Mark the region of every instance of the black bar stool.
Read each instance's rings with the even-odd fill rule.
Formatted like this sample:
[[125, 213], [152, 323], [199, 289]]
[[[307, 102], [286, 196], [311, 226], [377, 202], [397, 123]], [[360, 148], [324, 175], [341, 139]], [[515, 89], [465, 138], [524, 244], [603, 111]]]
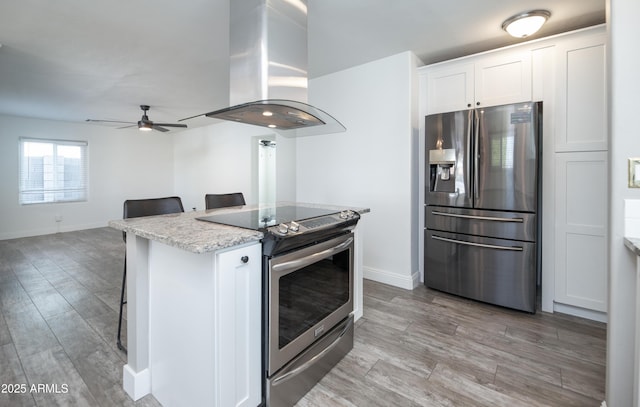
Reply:
[[246, 204], [243, 194], [244, 193], [239, 192], [235, 193], [221, 194], [205, 194], [205, 203], [206, 209], [223, 208], [221, 207], [242, 206]]
[[[171, 197], [146, 199], [126, 200], [123, 206], [123, 219], [131, 218], [158, 215], [185, 212], [180, 197]], [[126, 302], [125, 298], [126, 276], [126, 252], [125, 258], [121, 294], [117, 340], [117, 345], [119, 349], [127, 353], [127, 349], [122, 345], [121, 338], [121, 333], [123, 314], [123, 307]], [[123, 232], [123, 239], [126, 244], [126, 233]]]

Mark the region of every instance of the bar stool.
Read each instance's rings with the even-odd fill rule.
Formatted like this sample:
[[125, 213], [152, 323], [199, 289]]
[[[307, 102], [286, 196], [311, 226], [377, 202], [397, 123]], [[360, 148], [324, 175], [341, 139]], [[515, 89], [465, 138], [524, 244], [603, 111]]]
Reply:
[[244, 193], [238, 192], [237, 193], [217, 194], [205, 194], [205, 203], [206, 209], [223, 208], [221, 207], [242, 206], [246, 204], [243, 194]]
[[[130, 200], [126, 200], [123, 205], [123, 219], [166, 214], [185, 212], [180, 197], [172, 197]], [[117, 348], [127, 353], [126, 347], [122, 345], [121, 338], [121, 333], [123, 314], [123, 307], [126, 302], [125, 298], [126, 276], [127, 267], [126, 266], [126, 252], [125, 258], [121, 293], [117, 339]], [[126, 233], [123, 232], [123, 239], [126, 244]]]

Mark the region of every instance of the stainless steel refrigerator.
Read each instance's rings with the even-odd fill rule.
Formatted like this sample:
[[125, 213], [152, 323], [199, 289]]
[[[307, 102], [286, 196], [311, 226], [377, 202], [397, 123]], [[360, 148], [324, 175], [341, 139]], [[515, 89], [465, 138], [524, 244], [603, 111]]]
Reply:
[[530, 102], [431, 115], [426, 117], [425, 220], [424, 283], [428, 287], [484, 302], [535, 313], [537, 279], [540, 262], [540, 173], [542, 114], [542, 102]]

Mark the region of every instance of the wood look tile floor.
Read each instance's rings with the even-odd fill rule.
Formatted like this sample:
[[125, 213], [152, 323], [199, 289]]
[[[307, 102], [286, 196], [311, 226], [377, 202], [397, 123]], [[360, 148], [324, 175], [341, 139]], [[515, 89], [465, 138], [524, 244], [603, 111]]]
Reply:
[[[531, 315], [458, 298], [421, 287], [408, 291], [365, 280], [364, 317], [357, 322], [354, 349], [299, 402], [299, 406], [599, 406], [604, 397], [606, 325], [558, 314], [539, 313]], [[160, 406], [151, 395], [133, 403], [122, 389], [122, 368], [127, 358], [115, 345], [124, 246], [121, 233], [109, 228], [97, 229], [0, 241], [0, 387], [0, 406]], [[26, 385], [26, 393], [6, 393], [9, 385]], [[49, 385], [31, 392], [31, 385]]]

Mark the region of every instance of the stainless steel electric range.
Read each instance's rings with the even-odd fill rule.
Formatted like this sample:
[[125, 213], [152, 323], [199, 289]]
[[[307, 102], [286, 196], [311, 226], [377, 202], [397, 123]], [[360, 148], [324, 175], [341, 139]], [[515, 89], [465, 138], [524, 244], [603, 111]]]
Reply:
[[360, 217], [358, 213], [350, 210], [339, 211], [309, 206], [280, 206], [262, 209], [215, 214], [197, 219], [228, 225], [263, 231], [263, 305], [264, 379], [263, 396], [266, 405], [274, 407], [292, 406], [318, 382], [353, 346], [354, 260], [354, 229]]

